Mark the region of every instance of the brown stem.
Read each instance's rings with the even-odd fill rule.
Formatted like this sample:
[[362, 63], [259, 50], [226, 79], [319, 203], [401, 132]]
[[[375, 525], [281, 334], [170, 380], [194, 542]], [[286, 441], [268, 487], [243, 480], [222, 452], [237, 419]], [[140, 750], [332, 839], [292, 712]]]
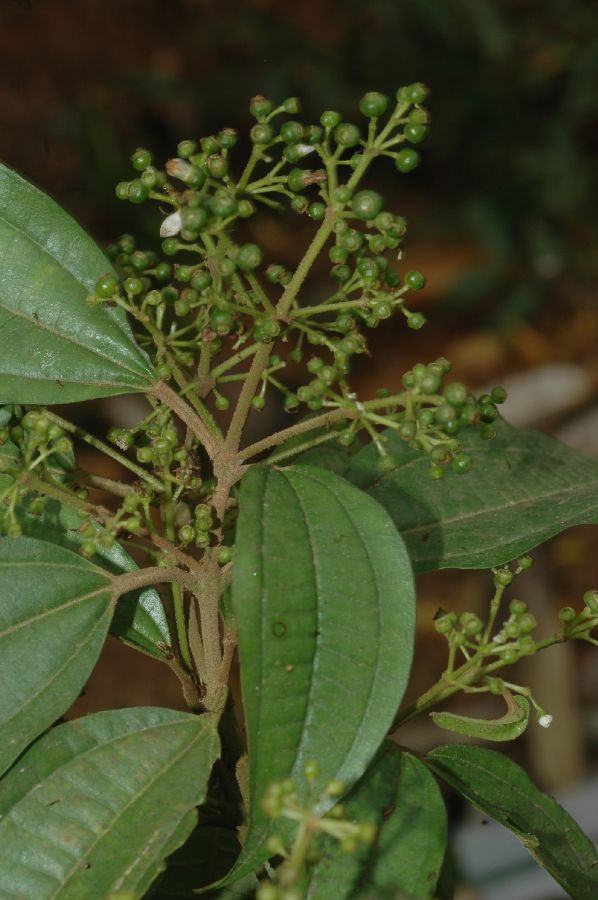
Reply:
[[124, 573], [115, 577], [112, 582], [115, 593], [119, 596], [134, 590], [154, 584], [175, 582], [192, 591], [196, 585], [196, 581], [192, 578], [191, 574], [177, 567], [157, 567], [148, 567]]
[[177, 393], [164, 382], [160, 381], [153, 385], [151, 392], [155, 397], [167, 405], [192, 431], [205, 448], [210, 458], [214, 460], [221, 448], [221, 442], [199, 415]]

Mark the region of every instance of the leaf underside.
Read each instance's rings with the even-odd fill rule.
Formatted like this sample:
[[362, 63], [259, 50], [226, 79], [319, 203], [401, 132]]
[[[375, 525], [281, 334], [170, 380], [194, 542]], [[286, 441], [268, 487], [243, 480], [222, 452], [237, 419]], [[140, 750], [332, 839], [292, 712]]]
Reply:
[[498, 752], [467, 745], [450, 745], [435, 749], [425, 759], [434, 773], [479, 809], [512, 831], [541, 866], [576, 900], [594, 900], [598, 895], [598, 855], [592, 843], [566, 811], [550, 796], [538, 790], [529, 777], [517, 764]]
[[0, 403], [64, 403], [149, 389], [153, 376], [148, 359], [136, 344], [122, 310], [87, 304], [86, 299], [100, 276], [110, 270], [110, 264], [92, 240], [68, 214], [51, 199], [15, 172], [0, 164], [0, 330], [5, 350], [0, 356]]
[[141, 897], [164, 867], [163, 859], [183, 843], [197, 822], [194, 807], [203, 801], [210, 772], [220, 747], [214, 718], [155, 708], [140, 708], [97, 713], [55, 728], [36, 742], [0, 783], [0, 841], [3, 863], [0, 873], [0, 896], [70, 900], [106, 896], [115, 891], [130, 891]]
[[322, 857], [312, 871], [306, 896], [307, 900], [346, 900], [387, 895], [386, 891], [400, 891], [409, 897], [425, 900], [434, 896], [447, 842], [447, 817], [443, 801], [434, 778], [419, 760], [387, 741], [382, 747], [373, 763], [345, 801], [346, 819], [363, 823], [373, 823], [378, 830], [374, 845], [361, 847], [351, 855], [343, 852], [336, 841], [327, 838], [322, 848]]
[[[124, 642], [157, 658], [164, 659], [164, 651], [159, 645], [171, 646], [172, 641], [166, 616], [161, 599], [155, 588], [146, 587], [122, 596], [118, 600], [110, 626], [110, 633]], [[77, 552], [82, 543], [89, 539], [79, 531], [82, 520], [77, 511], [53, 499], [49, 500], [40, 516], [29, 512], [29, 499], [25, 498], [17, 505], [17, 518], [24, 534]], [[115, 542], [108, 551], [98, 544], [96, 553], [92, 559], [97, 565], [115, 574], [136, 570], [138, 566], [119, 543]]]
[[275, 469], [265, 466], [253, 466], [242, 481], [233, 574], [233, 604], [237, 621], [242, 683], [249, 744], [251, 806], [249, 832], [241, 860], [229, 878], [238, 877], [264, 860], [263, 843], [270, 827], [258, 804], [270, 782], [291, 777], [304, 789], [303, 768], [306, 762], [317, 758], [321, 768], [316, 793], [334, 776], [350, 787], [360, 777], [390, 725], [404, 691], [410, 667], [414, 628], [414, 591], [410, 564], [400, 537], [383, 508], [338, 476], [307, 465]]
[[416, 571], [453, 567], [462, 568], [484, 568], [504, 564], [571, 526], [598, 523], [598, 460], [572, 449], [545, 434], [513, 428], [503, 421], [497, 421], [497, 437], [490, 441], [483, 440], [477, 432], [467, 433], [467, 450], [475, 461], [471, 471], [461, 477], [449, 471], [444, 479], [433, 480], [428, 476], [429, 456], [409, 447], [392, 432], [386, 432], [389, 450], [398, 467], [389, 473], [380, 473], [376, 448], [370, 444], [356, 456], [344, 476], [384, 505], [404, 539]]
[[0, 538], [0, 712], [0, 775], [31, 741], [58, 718], [75, 700], [94, 666], [107, 634], [114, 605], [114, 599], [110, 575], [71, 551], [31, 538], [6, 538]]

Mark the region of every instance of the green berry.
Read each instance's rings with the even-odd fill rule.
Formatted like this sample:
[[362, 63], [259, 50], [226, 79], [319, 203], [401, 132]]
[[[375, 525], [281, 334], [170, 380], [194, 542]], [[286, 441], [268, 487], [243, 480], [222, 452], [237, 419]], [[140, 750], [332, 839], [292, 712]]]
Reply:
[[429, 122], [429, 116], [428, 112], [424, 109], [414, 109], [409, 112], [408, 117], [408, 121], [413, 124], [424, 125]]
[[215, 194], [210, 203], [210, 208], [213, 214], [219, 217], [224, 218], [231, 216], [237, 211], [237, 200], [232, 194], [224, 190], [220, 190]]
[[473, 464], [473, 460], [469, 454], [461, 452], [455, 455], [452, 461], [452, 470], [459, 474], [464, 474], [470, 470]]
[[205, 290], [211, 286], [213, 280], [210, 272], [206, 270], [196, 269], [193, 273], [190, 284], [193, 289], [199, 291]]
[[385, 113], [388, 107], [389, 99], [386, 95], [378, 92], [367, 92], [361, 99], [359, 105], [360, 112], [365, 116], [369, 118], [379, 117]]
[[130, 277], [125, 279], [123, 286], [126, 293], [130, 295], [139, 295], [143, 290], [143, 281], [139, 278], [134, 277]]
[[293, 168], [288, 174], [287, 179], [287, 183], [291, 191], [298, 192], [303, 191], [307, 184], [306, 179], [309, 175], [309, 171], [299, 168]]
[[337, 441], [342, 447], [347, 447], [351, 446], [354, 442], [356, 437], [355, 432], [349, 429], [345, 429], [338, 434]]
[[407, 96], [410, 101], [415, 104], [420, 104], [424, 102], [428, 96], [430, 90], [421, 82], [419, 83], [413, 83], [407, 87]]
[[221, 147], [225, 149], [232, 149], [238, 143], [238, 134], [235, 129], [228, 127], [230, 128], [225, 128], [218, 134], [218, 141]]
[[421, 313], [410, 313], [407, 318], [407, 323], [408, 327], [414, 330], [418, 330], [422, 328], [425, 324], [426, 320], [425, 316]]
[[358, 127], [350, 123], [341, 123], [335, 127], [334, 138], [337, 144], [342, 147], [347, 149], [352, 148], [359, 144], [361, 138], [361, 134]]
[[197, 151], [197, 145], [195, 141], [189, 140], [182, 140], [177, 146], [177, 155], [183, 159], [187, 159], [194, 155]]
[[441, 634], [450, 634], [455, 629], [458, 620], [457, 615], [453, 612], [447, 613], [440, 616], [434, 620], [434, 627], [437, 632]]
[[129, 185], [127, 199], [134, 204], [140, 204], [146, 201], [149, 197], [149, 190], [140, 179], [134, 179]]
[[229, 165], [227, 158], [218, 154], [214, 154], [209, 156], [206, 163], [206, 167], [209, 174], [216, 179], [222, 179], [228, 172]]
[[250, 140], [257, 145], [267, 145], [273, 140], [274, 134], [272, 127], [266, 123], [258, 123], [253, 126], [250, 132]]
[[507, 393], [505, 389], [499, 386], [495, 386], [490, 392], [490, 396], [492, 403], [496, 404], [500, 404], [504, 403], [507, 398]]
[[224, 565], [228, 563], [232, 560], [233, 552], [232, 547], [224, 545], [219, 548], [217, 556], [217, 560], [220, 565]]
[[218, 264], [218, 271], [222, 278], [231, 278], [234, 274], [236, 270], [236, 263], [233, 259], [227, 258], [223, 258]]
[[367, 221], [373, 220], [381, 212], [383, 201], [381, 195], [374, 191], [368, 190], [364, 190], [357, 193], [354, 197], [351, 204], [353, 212], [357, 218]]
[[265, 397], [261, 396], [262, 395], [258, 395], [253, 398], [252, 403], [253, 408], [257, 410], [264, 410], [266, 403]]
[[511, 600], [509, 606], [509, 610], [512, 615], [516, 617], [519, 617], [527, 612], [527, 604], [523, 601], [515, 598]]
[[142, 171], [152, 164], [152, 155], [149, 150], [142, 148], [137, 148], [131, 156], [130, 158], [133, 166], [137, 171]]
[[466, 400], [468, 392], [466, 386], [459, 382], [453, 382], [445, 387], [443, 393], [444, 397], [449, 404], [454, 407], [462, 407]]
[[129, 189], [129, 182], [120, 182], [116, 184], [115, 191], [115, 196], [120, 200], [124, 200], [128, 199]]
[[585, 592], [582, 599], [585, 606], [591, 614], [593, 616], [598, 615], [598, 590], [590, 590]]
[[294, 115], [301, 111], [301, 103], [298, 97], [289, 97], [284, 100], [282, 105], [284, 110], [287, 114]]
[[194, 231], [198, 231], [205, 226], [209, 218], [208, 210], [205, 207], [193, 208], [188, 207], [181, 210], [181, 221], [185, 230]]
[[341, 246], [337, 244], [330, 248], [328, 254], [330, 261], [337, 264], [341, 264], [346, 262], [348, 256], [348, 252], [345, 247]]
[[395, 163], [397, 169], [402, 173], [407, 173], [416, 168], [419, 163], [420, 157], [416, 150], [409, 148], [405, 148], [397, 153]]
[[273, 108], [273, 104], [271, 100], [263, 95], [260, 94], [255, 96], [251, 100], [249, 109], [252, 116], [258, 119], [268, 116], [271, 112]]
[[325, 128], [329, 129], [334, 128], [339, 125], [341, 120], [341, 116], [339, 112], [335, 111], [328, 110], [323, 112], [320, 118], [321, 125]]
[[108, 273], [108, 274], [101, 276], [95, 284], [95, 295], [104, 299], [109, 298], [118, 292], [118, 281], [112, 274]]
[[149, 463], [153, 460], [154, 452], [152, 448], [148, 446], [144, 446], [137, 449], [137, 460], [141, 463]]
[[425, 285], [426, 281], [424, 276], [421, 272], [414, 270], [406, 272], [405, 278], [405, 282], [408, 287], [413, 290], [421, 290]]
[[316, 221], [321, 221], [324, 217], [326, 213], [326, 205], [319, 201], [317, 201], [309, 205], [308, 212], [308, 216]]
[[237, 213], [240, 218], [249, 218], [255, 212], [255, 208], [252, 202], [246, 198], [241, 198], [237, 203]]
[[162, 250], [166, 256], [173, 256], [178, 252], [180, 245], [178, 240], [174, 237], [170, 237], [165, 239], [162, 243]]
[[424, 125], [415, 123], [410, 123], [405, 127], [404, 134], [406, 139], [412, 143], [417, 144], [423, 141], [427, 134], [427, 129]]
[[512, 583], [513, 579], [513, 573], [507, 568], [503, 568], [496, 571], [494, 578], [495, 586], [506, 587]]
[[280, 131], [280, 135], [286, 144], [294, 144], [303, 140], [305, 132], [304, 126], [299, 122], [291, 120], [282, 124]]
[[250, 272], [258, 268], [262, 261], [263, 255], [261, 248], [256, 244], [252, 243], [248, 243], [240, 246], [237, 258], [237, 266], [244, 272]]
[[230, 402], [227, 397], [222, 395], [218, 395], [215, 400], [215, 404], [216, 408], [220, 411], [224, 411], [228, 410], [230, 406]]
[[195, 536], [195, 530], [193, 526], [189, 524], [185, 524], [179, 529], [178, 534], [179, 539], [182, 543], [187, 544], [194, 540]]

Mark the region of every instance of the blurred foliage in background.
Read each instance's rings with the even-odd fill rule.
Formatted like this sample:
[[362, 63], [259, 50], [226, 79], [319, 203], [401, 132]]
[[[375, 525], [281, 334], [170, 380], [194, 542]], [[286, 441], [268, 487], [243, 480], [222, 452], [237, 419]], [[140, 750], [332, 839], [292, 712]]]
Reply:
[[472, 249], [469, 264], [447, 291], [444, 301], [464, 310], [484, 309], [484, 319], [504, 328], [533, 316], [566, 289], [586, 291], [598, 268], [594, 247], [598, 233], [598, 175], [595, 162], [598, 138], [598, 4], [583, 0], [395, 0], [303, 0], [296, 4], [271, 0], [169, 0], [128, 0], [111, 6], [99, 0], [62, 3], [55, 0], [2, 0], [0, 42], [2, 63], [0, 156], [51, 190], [101, 236], [108, 237], [138, 222], [139, 211], [107, 199], [119, 179], [130, 176], [127, 155], [140, 143], [167, 157], [180, 138], [205, 134], [243, 119], [249, 96], [260, 91], [277, 100], [292, 94], [303, 97], [306, 120], [315, 117], [323, 103], [352, 117], [361, 93], [370, 89], [393, 92], [397, 85], [423, 79], [431, 87], [434, 119], [421, 170], [398, 182], [389, 165], [389, 191], [400, 191], [418, 236], [462, 241]]

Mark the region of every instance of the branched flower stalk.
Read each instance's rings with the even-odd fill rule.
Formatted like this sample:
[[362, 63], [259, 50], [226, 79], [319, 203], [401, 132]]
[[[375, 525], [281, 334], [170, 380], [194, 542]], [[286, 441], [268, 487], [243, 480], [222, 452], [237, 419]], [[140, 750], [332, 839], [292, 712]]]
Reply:
[[[350, 385], [353, 358], [367, 351], [367, 332], [398, 312], [415, 331], [426, 323], [422, 313], [411, 308], [410, 295], [425, 286], [420, 271], [398, 271], [406, 220], [385, 208], [382, 195], [361, 185], [374, 160], [390, 157], [401, 174], [411, 171], [419, 161], [416, 148], [427, 132], [426, 87], [417, 83], [398, 90], [394, 104], [382, 93], [367, 93], [359, 103], [367, 128], [343, 121], [339, 113], [326, 110], [312, 126], [298, 120], [299, 100], [291, 97], [278, 106], [260, 95], [252, 100], [251, 152], [245, 166], [236, 166], [237, 132], [227, 127], [216, 135], [179, 142], [176, 155], [159, 168], [148, 150], [139, 147], [130, 158], [137, 177], [117, 185], [116, 197], [136, 204], [154, 201], [163, 212], [161, 253], [140, 249], [131, 235], [125, 235], [107, 249], [114, 268], [99, 279], [87, 302], [125, 309], [159, 377], [148, 396], [152, 410], [133, 428], [111, 428], [106, 442], [48, 410], [14, 408], [2, 427], [2, 471], [11, 477], [1, 491], [3, 531], [20, 535], [18, 507], [39, 515], [50, 498], [75, 508], [80, 514], [81, 553], [87, 558], [133, 536], [151, 564], [162, 568], [176, 628], [177, 646], [169, 649], [180, 670], [194, 681], [205, 708], [219, 710], [225, 699], [234, 636], [224, 633], [219, 606], [228, 582], [234, 535], [237, 484], [247, 467], [267, 454], [274, 463], [291, 461], [306, 450], [330, 441], [348, 449], [361, 433], [379, 449], [381, 471], [393, 466], [382, 431], [392, 429], [408, 444], [429, 453], [431, 478], [466, 472], [472, 464], [461, 433], [474, 426], [491, 439], [502, 388], [476, 400], [460, 382], [445, 383], [451, 365], [443, 358], [405, 372], [401, 385], [362, 401]], [[314, 225], [313, 235], [294, 270], [266, 256], [260, 245], [244, 239], [248, 220], [263, 206], [281, 212], [285, 207]], [[74, 465], [73, 446], [81, 440], [116, 461], [127, 475], [123, 480], [101, 478]], [[246, 439], [248, 418], [278, 398], [290, 420], [286, 427], [252, 442]], [[329, 263], [328, 294], [314, 302], [309, 291], [315, 264], [324, 257]], [[92, 492], [98, 488], [113, 499], [96, 504]], [[197, 617], [189, 608], [197, 602]]]

